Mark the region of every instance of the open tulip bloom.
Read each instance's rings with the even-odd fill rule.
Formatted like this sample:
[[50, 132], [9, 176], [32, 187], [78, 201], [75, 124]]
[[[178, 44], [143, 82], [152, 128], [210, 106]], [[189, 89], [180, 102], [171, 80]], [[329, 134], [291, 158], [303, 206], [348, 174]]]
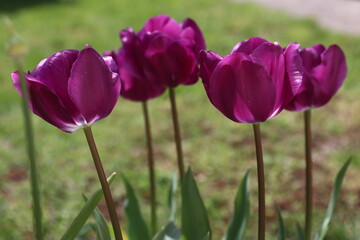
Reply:
[[278, 43], [272, 43], [259, 37], [255, 37], [248, 40], [238, 43], [227, 56], [223, 57], [212, 51], [201, 51], [200, 56], [200, 77], [202, 78], [204, 87], [211, 102], [215, 107], [227, 117], [235, 122], [248, 123], [253, 123], [257, 158], [259, 202], [259, 231], [258, 236], [261, 240], [265, 239], [265, 185], [261, 143], [260, 126], [258, 123], [263, 122], [279, 114], [295, 95], [300, 87], [302, 79], [302, 68], [298, 49], [300, 44], [290, 43], [284, 51]]
[[[117, 101], [120, 90], [120, 82], [117, 73], [112, 72], [103, 59], [97, 52], [88, 45], [86, 48], [80, 51], [71, 49], [62, 51], [54, 54], [40, 62], [36, 68], [31, 72], [24, 74], [29, 91], [30, 108], [34, 113], [48, 122], [66, 132], [73, 132], [80, 128], [87, 126], [109, 115], [113, 109]], [[19, 72], [14, 72], [12, 76], [16, 88], [21, 95]], [[106, 61], [111, 61], [111, 58], [107, 57]]]
[[312, 188], [312, 149], [311, 116], [311, 109], [320, 107], [329, 102], [342, 85], [347, 73], [347, 68], [345, 56], [340, 47], [336, 45], [332, 45], [326, 49], [323, 45], [317, 44], [312, 47], [306, 48], [300, 50], [300, 55], [303, 67], [303, 80], [298, 92], [291, 102], [286, 107], [287, 110], [294, 111], [304, 111], [305, 144], [306, 178], [305, 187], [306, 185], [306, 205], [305, 228], [305, 234], [306, 240], [310, 240], [312, 233]]
[[[24, 74], [29, 95], [29, 106], [34, 113], [51, 124], [66, 132], [73, 132], [80, 128], [83, 128], [89, 145], [103, 190], [115, 234], [117, 240], [122, 239], [121, 232], [112, 197], [90, 127], [91, 124], [109, 115], [113, 109], [118, 99], [120, 91], [120, 81], [117, 73], [113, 72], [109, 66], [114, 66], [112, 58], [108, 57], [103, 59], [89, 44], [86, 48], [80, 51], [71, 49], [58, 52], [40, 62], [36, 68], [31, 72]], [[14, 84], [20, 95], [22, 95], [21, 84], [21, 73], [15, 72], [12, 76]]]

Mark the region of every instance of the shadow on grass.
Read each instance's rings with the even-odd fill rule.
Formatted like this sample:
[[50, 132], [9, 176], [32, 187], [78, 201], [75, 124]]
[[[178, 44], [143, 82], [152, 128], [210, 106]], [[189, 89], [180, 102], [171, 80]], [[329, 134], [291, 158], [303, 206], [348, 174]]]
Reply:
[[[2, 0], [2, 2], [0, 4], [0, 13], [8, 13], [23, 9], [23, 8], [27, 8], [43, 4], [55, 4], [63, 2], [70, 2], [70, 0]], [[72, 0], [74, 1], [76, 0]]]

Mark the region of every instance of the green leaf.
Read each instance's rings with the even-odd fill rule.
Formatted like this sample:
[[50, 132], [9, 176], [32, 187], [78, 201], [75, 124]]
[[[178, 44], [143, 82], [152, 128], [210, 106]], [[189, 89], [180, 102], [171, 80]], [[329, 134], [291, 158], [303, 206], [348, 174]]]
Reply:
[[277, 212], [279, 224], [279, 229], [278, 240], [285, 240], [286, 238], [285, 234], [286, 230], [285, 232], [285, 227], [281, 212], [280, 208], [277, 205]]
[[178, 174], [174, 173], [172, 179], [172, 183], [169, 190], [168, 197], [168, 204], [170, 211], [169, 223], [175, 221], [176, 211], [176, 205], [177, 207], [176, 200], [176, 194], [178, 183], [177, 175]]
[[[111, 238], [108, 226], [104, 217], [100, 210], [96, 207], [93, 212], [92, 214], [94, 217], [96, 221], [96, 223], [94, 227], [94, 230], [97, 234], [97, 240], [111, 240]], [[88, 199], [83, 193], [83, 197], [86, 202]]]
[[248, 169], [238, 188], [237, 194], [234, 203], [234, 214], [225, 236], [223, 239], [226, 240], [239, 240], [243, 239], [246, 229], [247, 222], [249, 215], [250, 202], [249, 197], [249, 177], [250, 173]]
[[88, 223], [86, 224], [82, 227], [78, 233], [75, 238], [75, 240], [88, 240], [88, 238], [86, 236], [92, 232], [96, 231], [96, 227], [94, 223]]
[[299, 240], [305, 240], [305, 236], [304, 231], [298, 223], [296, 225], [296, 239]]
[[338, 173], [335, 180], [334, 187], [332, 191], [329, 203], [328, 202], [328, 207], [326, 212], [322, 223], [320, 229], [315, 238], [315, 240], [323, 240], [328, 230], [329, 224], [333, 214], [335, 206], [336, 201], [339, 194], [342, 183], [344, 177], [348, 167], [351, 162], [351, 158], [347, 160]]
[[110, 233], [109, 228], [105, 219], [103, 215], [99, 209], [97, 208], [95, 208], [93, 212], [93, 215], [96, 221], [96, 226], [97, 240], [111, 240], [111, 236]]
[[155, 236], [153, 239], [154, 240], [166, 240], [164, 239], [180, 240], [181, 238], [181, 233], [180, 229], [176, 226], [174, 222], [171, 221], [163, 227]]
[[[61, 240], [73, 240], [84, 225], [87, 220], [92, 213], [95, 208], [98, 204], [103, 196], [103, 192], [101, 188], [93, 194], [85, 204], [77, 216], [73, 221], [70, 226], [61, 238]], [[117, 173], [113, 173], [107, 180], [109, 184], [110, 185], [113, 181], [116, 174]]]
[[209, 222], [205, 207], [196, 184], [194, 177], [190, 168], [189, 169], [184, 176], [182, 183], [182, 233], [187, 240], [196, 240], [203, 239], [204, 236], [209, 233], [211, 240], [211, 231]]
[[130, 240], [142, 240], [151, 239], [145, 222], [142, 216], [136, 196], [132, 187], [124, 175], [122, 173], [122, 177], [126, 188], [127, 194], [127, 199], [125, 203], [125, 210], [128, 221], [128, 235]]

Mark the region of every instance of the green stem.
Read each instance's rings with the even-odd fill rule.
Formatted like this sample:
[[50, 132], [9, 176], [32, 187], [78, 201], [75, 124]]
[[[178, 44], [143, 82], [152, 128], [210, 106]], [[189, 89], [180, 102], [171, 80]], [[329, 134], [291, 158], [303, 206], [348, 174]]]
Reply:
[[312, 213], [313, 197], [312, 188], [313, 190], [312, 177], [313, 179], [312, 172], [312, 147], [311, 124], [311, 110], [306, 110], [304, 113], [305, 145], [306, 174], [305, 187], [306, 185], [306, 205], [305, 228], [305, 232], [306, 240], [311, 240], [312, 230]]
[[84, 128], [83, 128], [93, 159], [97, 172], [103, 191], [107, 206], [110, 217], [112, 224], [116, 240], [123, 240], [122, 235], [118, 218], [115, 206], [111, 193], [106, 177], [101, 161], [95, 142], [92, 132], [91, 127], [86, 127]]
[[182, 182], [182, 179], [184, 175], [184, 166], [182, 148], [181, 141], [181, 137], [178, 119], [178, 117], [176, 105], [175, 92], [173, 87], [170, 87], [169, 90], [170, 99], [171, 103], [172, 117], [173, 121], [174, 131], [176, 146], [177, 153], [178, 167], [180, 179]]
[[263, 156], [262, 149], [261, 136], [260, 125], [261, 124], [257, 123], [253, 125], [256, 151], [257, 163], [258, 188], [258, 240], [265, 240], [265, 180], [264, 173]]
[[19, 73], [21, 90], [23, 98], [22, 104], [22, 108], [24, 119], [26, 142], [27, 152], [30, 163], [30, 174], [31, 188], [33, 204], [33, 212], [34, 226], [33, 226], [36, 237], [37, 240], [42, 240], [43, 236], [42, 213], [40, 199], [40, 192], [38, 182], [38, 176], [35, 155], [34, 137], [33, 133], [32, 122], [30, 114], [29, 105], [28, 91], [25, 78], [23, 74], [23, 65], [22, 61], [17, 57], [15, 60]]
[[156, 189], [155, 172], [154, 161], [153, 152], [153, 148], [151, 132], [151, 127], [148, 110], [147, 104], [146, 100], [145, 102], [142, 102], [143, 113], [145, 122], [145, 126], [146, 138], [148, 150], [148, 164], [150, 181], [151, 199], [151, 224], [152, 235], [153, 237], [156, 233], [157, 229], [157, 225], [156, 204]]

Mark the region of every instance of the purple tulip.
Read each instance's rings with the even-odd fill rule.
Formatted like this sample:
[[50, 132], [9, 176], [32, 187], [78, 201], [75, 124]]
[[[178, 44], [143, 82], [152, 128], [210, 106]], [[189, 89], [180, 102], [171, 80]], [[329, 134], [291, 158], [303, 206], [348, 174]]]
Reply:
[[[87, 126], [109, 115], [114, 107], [119, 96], [120, 88], [120, 81], [117, 73], [112, 72], [106, 63], [113, 66], [111, 58], [107, 57], [103, 59], [89, 44], [81, 51], [69, 49], [54, 54], [40, 62], [36, 68], [31, 72], [24, 74], [29, 91], [29, 106], [34, 113], [46, 121], [64, 131], [69, 132], [73, 132], [80, 128]], [[20, 95], [22, 95], [20, 85], [20, 76], [18, 72], [13, 72], [12, 76], [14, 84]]]
[[173, 19], [165, 15], [159, 15], [148, 20], [141, 31], [135, 33], [133, 29], [129, 28], [120, 32], [120, 37], [123, 45], [118, 54], [113, 52], [108, 54], [112, 55], [118, 64], [120, 77], [122, 82], [122, 88], [121, 95], [126, 98], [135, 101], [144, 101], [159, 96], [165, 91], [167, 87], [174, 87], [180, 84], [186, 85], [195, 83], [198, 78], [198, 66], [197, 57], [200, 50], [205, 48], [205, 42], [200, 30], [194, 21], [190, 19], [186, 19], [183, 23], [179, 24]]
[[297, 64], [299, 62], [294, 60], [292, 65], [287, 64], [287, 59], [299, 60], [298, 44], [292, 42], [284, 51], [278, 43], [272, 43], [261, 38], [256, 37], [241, 42], [235, 46], [228, 56], [222, 57], [216, 53], [211, 51], [202, 51], [200, 54], [200, 77], [202, 78], [205, 89], [212, 104], [227, 117], [235, 122], [252, 123], [262, 122], [279, 114], [285, 106], [295, 95], [301, 83], [301, 65]]
[[305, 48], [299, 51], [304, 68], [303, 77], [303, 81], [298, 93], [295, 97], [286, 107], [287, 110], [294, 111], [304, 111], [311, 108], [321, 107], [327, 103], [338, 90], [341, 86], [347, 74], [347, 68], [345, 55], [338, 45], [332, 45], [327, 49], [322, 45], [314, 45], [313, 47]]

